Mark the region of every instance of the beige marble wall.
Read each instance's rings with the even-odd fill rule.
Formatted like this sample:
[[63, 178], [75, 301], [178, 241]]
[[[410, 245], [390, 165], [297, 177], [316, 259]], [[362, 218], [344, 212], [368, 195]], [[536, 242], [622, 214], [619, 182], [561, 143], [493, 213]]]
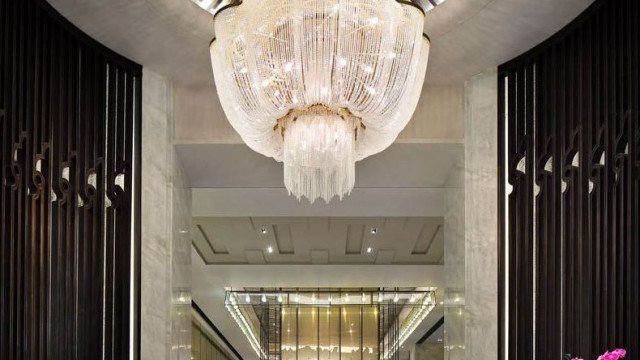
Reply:
[[466, 359], [483, 360], [495, 360], [497, 356], [497, 270], [498, 266], [497, 223], [498, 219], [497, 198], [498, 173], [497, 162], [498, 147], [497, 140], [497, 69], [491, 69], [470, 79], [465, 86], [465, 252], [465, 312], [466, 316], [465, 337]]
[[[413, 118], [397, 140], [406, 143], [461, 143], [463, 138], [464, 100], [464, 86], [446, 85], [433, 85], [424, 87], [421, 98]], [[241, 138], [230, 125], [223, 111], [216, 93], [216, 89], [212, 86], [189, 87], [185, 86], [175, 87], [176, 140], [180, 143], [209, 143], [232, 144], [242, 143]]]
[[190, 336], [191, 326], [190, 297], [191, 279], [189, 267], [190, 263], [190, 239], [185, 230], [189, 229], [191, 200], [190, 193], [173, 149], [174, 130], [173, 97], [172, 84], [160, 75], [146, 70], [143, 75], [142, 128], [142, 251], [141, 274], [141, 359], [159, 360], [167, 359], [190, 359]]
[[445, 354], [445, 348], [442, 342], [425, 342], [422, 344], [415, 346], [414, 356], [411, 360], [442, 360], [446, 359]]

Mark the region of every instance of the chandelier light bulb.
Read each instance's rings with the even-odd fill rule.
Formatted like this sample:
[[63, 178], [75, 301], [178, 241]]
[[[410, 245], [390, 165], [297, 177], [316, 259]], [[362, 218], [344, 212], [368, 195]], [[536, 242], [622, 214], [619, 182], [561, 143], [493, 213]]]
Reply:
[[294, 296], [294, 301], [297, 303], [299, 303], [299, 296], [296, 292], [295, 298]]
[[247, 145], [255, 151], [284, 163], [284, 183], [289, 193], [299, 199], [303, 197], [313, 202], [321, 197], [327, 202], [336, 197], [341, 199], [353, 190], [355, 183], [355, 163], [365, 158], [383, 151], [391, 145], [413, 116], [422, 89], [430, 47], [430, 41], [423, 34], [425, 19], [423, 11], [410, 1], [386, 0], [322, 0], [288, 1], [245, 0], [219, 10], [215, 18], [215, 32], [217, 37], [210, 46], [214, 76], [222, 106], [229, 121]]
[[246, 302], [249, 303], [251, 302], [251, 299], [249, 294], [246, 294], [245, 299]]
[[396, 293], [393, 300], [395, 304], [396, 303], [399, 301], [399, 295]]
[[282, 303], [283, 300], [282, 295], [278, 295], [278, 302], [281, 303]]
[[366, 302], [366, 296], [364, 292], [363, 291], [361, 299], [363, 303]]
[[267, 301], [266, 295], [264, 293], [261, 298], [261, 300], [263, 303]]

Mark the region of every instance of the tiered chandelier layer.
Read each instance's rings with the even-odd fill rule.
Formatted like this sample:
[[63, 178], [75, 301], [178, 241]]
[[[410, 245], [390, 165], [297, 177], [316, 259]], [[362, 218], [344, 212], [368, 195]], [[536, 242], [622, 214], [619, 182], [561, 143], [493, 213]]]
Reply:
[[355, 186], [355, 163], [389, 147], [405, 127], [415, 111], [424, 80], [430, 46], [428, 38], [423, 35], [424, 10], [410, 1], [382, 0], [245, 0], [220, 8], [215, 17], [216, 37], [210, 47], [216, 85], [223, 108], [231, 124], [250, 148], [257, 152], [284, 163], [284, 183], [289, 192], [300, 200], [302, 196], [313, 202], [320, 197], [327, 202], [337, 196], [342, 200]]

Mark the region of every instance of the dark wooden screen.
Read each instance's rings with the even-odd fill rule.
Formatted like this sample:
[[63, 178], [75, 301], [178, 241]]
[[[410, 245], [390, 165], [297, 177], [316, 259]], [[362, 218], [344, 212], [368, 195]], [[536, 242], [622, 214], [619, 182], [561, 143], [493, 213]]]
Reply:
[[629, 350], [629, 359], [640, 359], [639, 319], [639, 213], [640, 119], [638, 114], [639, 92], [640, 6], [638, 0], [598, 0], [567, 27], [539, 47], [499, 67], [499, 117], [501, 182], [500, 186], [501, 284], [500, 341], [501, 359], [560, 359], [563, 354], [570, 353], [586, 359], [594, 359], [606, 350], [621, 346]]
[[0, 198], [0, 359], [129, 359], [130, 349], [137, 355], [139, 326], [137, 301], [139, 270], [139, 193], [141, 94], [141, 67], [115, 54], [89, 38], [65, 20], [43, 0], [0, 0], [0, 148], [1, 187]]

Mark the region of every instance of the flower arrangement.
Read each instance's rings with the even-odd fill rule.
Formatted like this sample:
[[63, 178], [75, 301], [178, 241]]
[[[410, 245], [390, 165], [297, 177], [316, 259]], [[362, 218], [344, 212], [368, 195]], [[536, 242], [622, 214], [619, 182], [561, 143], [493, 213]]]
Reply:
[[[626, 350], [622, 349], [616, 349], [610, 352], [608, 351], [597, 358], [597, 360], [618, 360], [626, 357]], [[584, 360], [581, 358], [575, 357], [571, 357], [571, 355], [566, 355], [565, 358], [567, 360]]]

